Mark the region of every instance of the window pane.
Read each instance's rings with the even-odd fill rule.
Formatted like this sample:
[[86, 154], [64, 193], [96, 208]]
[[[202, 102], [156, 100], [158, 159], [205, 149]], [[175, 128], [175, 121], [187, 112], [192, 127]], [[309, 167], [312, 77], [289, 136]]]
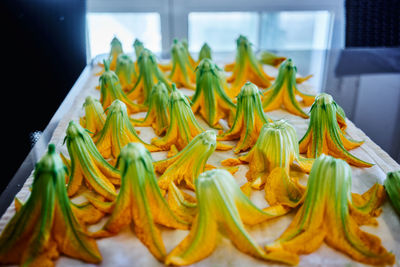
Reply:
[[256, 45], [258, 44], [259, 20], [258, 14], [254, 12], [194, 12], [189, 14], [188, 36], [189, 42], [189, 49], [194, 52], [198, 52], [205, 41], [207, 42], [214, 51], [234, 51], [236, 48], [236, 44], [235, 40], [242, 34], [246, 36], [249, 40], [251, 42]]
[[278, 12], [262, 13], [261, 18], [261, 25], [260, 48], [263, 49], [277, 49], [281, 50], [296, 49], [324, 49], [329, 48], [330, 44], [331, 30], [331, 14], [327, 11], [287, 11], [283, 12]]
[[110, 52], [110, 42], [115, 35], [122, 43], [124, 52], [133, 52], [133, 43], [136, 38], [140, 39], [144, 44], [146, 48], [148, 48], [154, 52], [161, 52], [161, 36], [160, 17], [159, 13], [88, 13], [87, 15], [88, 33], [91, 57], [93, 57], [99, 54]]

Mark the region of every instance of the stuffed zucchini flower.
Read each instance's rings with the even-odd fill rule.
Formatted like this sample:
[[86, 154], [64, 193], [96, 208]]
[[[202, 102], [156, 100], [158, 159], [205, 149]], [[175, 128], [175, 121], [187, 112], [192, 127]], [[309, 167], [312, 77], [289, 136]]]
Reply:
[[116, 159], [119, 155], [122, 148], [127, 144], [131, 142], [139, 142], [143, 144], [146, 148], [152, 152], [161, 150], [158, 147], [145, 143], [137, 134], [132, 124], [128, 115], [126, 105], [122, 102], [116, 99], [108, 108], [107, 118], [104, 126], [102, 130], [97, 134], [93, 138], [98, 150], [102, 155], [106, 159], [112, 158]]
[[192, 98], [192, 109], [194, 113], [199, 113], [206, 122], [212, 127], [218, 127], [220, 119], [226, 119], [231, 123], [232, 123], [236, 107], [235, 105], [227, 95], [224, 88], [225, 81], [218, 66], [209, 59], [203, 59], [196, 69], [196, 90]]
[[80, 122], [81, 126], [88, 130], [93, 135], [101, 131], [104, 125], [106, 118], [103, 108], [100, 102], [92, 97], [93, 96], [88, 96], [85, 100], [84, 104], [83, 105], [85, 112], [85, 116], [80, 118]]
[[255, 241], [246, 230], [244, 224], [250, 225], [254, 225], [262, 222], [285, 214], [287, 210], [281, 206], [275, 207], [269, 207], [263, 210], [256, 207], [241, 191], [235, 180], [229, 172], [225, 170], [217, 169], [202, 173], [195, 181], [198, 212], [195, 218], [188, 236], [176, 247], [170, 253], [165, 260], [166, 264], [181, 265], [189, 265], [205, 258], [213, 252], [217, 244], [218, 233], [224, 233], [227, 238], [229, 238], [235, 247], [242, 252], [263, 260], [267, 260], [276, 261], [289, 264], [295, 264], [299, 261], [295, 255], [279, 253], [266, 253]]
[[89, 185], [90, 189], [109, 200], [113, 200], [117, 195], [114, 185], [120, 185], [120, 172], [107, 162], [102, 156], [87, 131], [78, 124], [73, 121], [70, 121], [66, 133], [65, 140], [70, 158], [70, 161], [65, 158], [68, 168], [69, 166], [69, 176], [67, 188], [67, 192], [69, 196], [74, 196], [85, 183]]
[[145, 118], [141, 119], [133, 119], [131, 120], [134, 125], [141, 126], [151, 126], [156, 134], [159, 136], [165, 133], [169, 125], [169, 120], [170, 122], [168, 108], [169, 97], [167, 88], [165, 84], [159, 81], [156, 85], [154, 85], [149, 97], [149, 107]]
[[308, 118], [309, 117], [302, 109], [296, 98], [296, 96], [302, 97], [304, 106], [310, 106], [314, 102], [315, 96], [302, 92], [297, 86], [296, 77], [297, 69], [290, 58], [280, 65], [279, 70], [278, 76], [274, 82], [269, 88], [264, 91], [263, 102], [263, 107], [264, 111], [269, 111], [282, 108], [286, 109], [290, 113], [300, 116], [304, 118]]
[[257, 86], [249, 82], [247, 82], [242, 88], [237, 98], [236, 114], [231, 127], [227, 132], [222, 133], [218, 136], [218, 140], [235, 140], [239, 139], [234, 152], [237, 153], [250, 149], [256, 142], [261, 129], [264, 124], [269, 123], [267, 116], [263, 113], [260, 95], [261, 93], [257, 87]]
[[118, 76], [114, 72], [110, 70], [108, 66], [108, 62], [104, 62], [105, 69], [104, 73], [99, 77], [100, 85], [100, 101], [104, 109], [108, 108], [112, 103], [113, 101], [117, 99], [125, 103], [127, 107], [129, 114], [137, 113], [142, 111], [146, 111], [147, 107], [143, 105], [132, 102], [124, 92], [120, 83]]
[[157, 224], [171, 228], [182, 229], [188, 229], [189, 223], [184, 221], [179, 218], [171, 211], [158, 186], [152, 163], [152, 158], [148, 150], [140, 143], [128, 143], [122, 150], [118, 158], [117, 165], [122, 175], [120, 191], [117, 198], [114, 202], [102, 202], [95, 199], [88, 199], [101, 210], [111, 215], [101, 230], [92, 234], [93, 236], [100, 237], [115, 235], [122, 230], [125, 226], [132, 225], [132, 228], [136, 235], [141, 241], [158, 260], [163, 261], [166, 255], [166, 250], [161, 236], [161, 232]]
[[132, 59], [128, 54], [120, 54], [117, 59], [115, 72], [119, 79], [122, 88], [124, 92], [128, 92], [132, 89], [137, 78], [135, 68], [135, 64]]
[[232, 96], [236, 96], [244, 84], [249, 81], [253, 83], [262, 88], [266, 88], [270, 86], [271, 82], [274, 78], [267, 75], [264, 71], [262, 66], [256, 57], [252, 48], [252, 45], [245, 36], [240, 35], [237, 41], [236, 59], [234, 63], [229, 64], [225, 66], [225, 71], [232, 71], [232, 75], [227, 79], [228, 83], [231, 83]]
[[269, 124], [265, 124], [262, 129], [255, 145], [247, 154], [236, 159], [226, 159], [220, 163], [230, 166], [244, 163], [249, 164], [249, 170], [246, 175], [249, 182], [241, 189], [249, 193], [250, 188], [258, 189], [265, 188], [265, 197], [270, 205], [280, 204], [292, 207], [297, 205], [301, 198], [304, 192], [304, 187], [298, 182], [299, 176], [310, 171], [314, 159], [306, 159], [299, 155], [298, 141], [296, 132], [293, 126], [283, 120], [279, 120]]
[[347, 255], [356, 261], [373, 265], [381, 265], [394, 264], [395, 256], [383, 247], [379, 238], [360, 229], [362, 224], [377, 224], [375, 217], [381, 213], [379, 207], [385, 198], [385, 193], [382, 185], [376, 184], [362, 195], [351, 193], [352, 178], [350, 166], [343, 160], [321, 155], [313, 164], [304, 197], [298, 210], [292, 222], [280, 237], [273, 244], [265, 246], [268, 252], [283, 253], [292, 253], [293, 255], [308, 254], [317, 250], [324, 241], [329, 246]]
[[129, 99], [138, 101], [138, 103], [148, 106], [150, 101], [149, 97], [152, 90], [155, 84], [159, 82], [163, 82], [166, 86], [169, 91], [170, 89], [170, 83], [164, 73], [159, 69], [155, 55], [148, 49], [144, 49], [140, 54], [136, 63], [138, 70], [138, 78], [131, 91], [127, 92]]
[[47, 152], [36, 165], [34, 173], [34, 178], [30, 195], [26, 203], [19, 207], [16, 213], [11, 219], [3, 231], [0, 237], [0, 264], [18, 264], [22, 266], [54, 266], [56, 261], [61, 254], [93, 264], [97, 264], [101, 262], [102, 258], [97, 246], [96, 241], [90, 237], [73, 213], [73, 205], [68, 197], [65, 186], [66, 168], [60, 157], [55, 151], [55, 146], [50, 144]]
[[357, 141], [347, 138], [343, 130], [346, 126], [345, 121], [344, 111], [339, 107], [330, 95], [321, 92], [316, 98], [314, 103], [311, 108], [310, 115], [311, 115], [308, 130], [300, 141], [299, 146], [300, 153], [306, 153], [308, 157], [318, 158], [322, 153], [346, 160], [350, 164], [359, 167], [371, 167], [373, 164], [364, 161], [356, 157], [347, 151], [362, 145], [363, 141]]
[[174, 40], [174, 44], [172, 46], [171, 51], [172, 63], [172, 67], [171, 71], [169, 75], [169, 79], [179, 87], [184, 87], [188, 89], [195, 89], [195, 73], [194, 71], [195, 65], [192, 65], [191, 61], [188, 55], [188, 51], [180, 41]]

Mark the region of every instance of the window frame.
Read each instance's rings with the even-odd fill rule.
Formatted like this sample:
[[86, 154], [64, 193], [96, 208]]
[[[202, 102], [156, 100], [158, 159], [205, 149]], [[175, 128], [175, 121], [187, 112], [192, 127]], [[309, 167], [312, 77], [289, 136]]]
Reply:
[[[241, 1], [223, 0], [204, 0], [200, 1], [194, 0], [137, 0], [133, 1], [129, 0], [87, 0], [87, 12], [106, 12], [110, 13], [115, 12], [121, 13], [126, 12], [132, 13], [139, 12], [156, 12], [160, 14], [161, 31], [162, 41], [162, 57], [169, 56], [169, 51], [173, 38], [188, 39], [189, 17], [189, 13], [194, 12], [257, 12], [260, 16], [264, 12], [293, 11], [326, 11], [330, 12], [333, 22], [330, 37], [328, 41], [328, 48], [344, 48], [344, 0], [304, 0], [299, 3], [292, 0], [282, 0], [278, 1], [266, 0], [246, 0], [246, 2]], [[258, 22], [261, 23], [261, 18]]]

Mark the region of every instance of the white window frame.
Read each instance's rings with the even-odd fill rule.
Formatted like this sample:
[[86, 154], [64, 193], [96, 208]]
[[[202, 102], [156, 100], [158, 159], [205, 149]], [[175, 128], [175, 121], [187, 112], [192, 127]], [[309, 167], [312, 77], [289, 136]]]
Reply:
[[183, 38], [188, 39], [188, 16], [190, 12], [257, 12], [260, 14], [264, 12], [291, 11], [313, 11], [324, 10], [329, 11], [333, 18], [331, 40], [328, 40], [329, 48], [344, 48], [344, 0], [304, 0], [300, 1], [290, 0], [248, 0], [244, 1], [224, 0], [126, 0], [87, 0], [87, 12], [156, 12], [160, 14], [162, 45], [162, 55], [168, 55], [171, 44], [174, 38]]

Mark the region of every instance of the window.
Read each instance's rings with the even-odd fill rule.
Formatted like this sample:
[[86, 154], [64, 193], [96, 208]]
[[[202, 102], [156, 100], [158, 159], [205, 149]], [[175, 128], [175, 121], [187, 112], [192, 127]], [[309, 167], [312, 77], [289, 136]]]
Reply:
[[160, 17], [159, 13], [152, 12], [142, 13], [96, 13], [87, 13], [88, 40], [89, 42], [89, 52], [91, 57], [104, 53], [108, 53], [110, 50], [110, 42], [115, 35], [122, 43], [124, 51], [129, 53], [133, 52], [133, 43], [136, 38], [140, 39], [144, 44], [146, 48], [148, 48], [154, 52], [161, 52], [161, 36]]
[[278, 12], [195, 12], [189, 13], [188, 26], [189, 48], [192, 52], [198, 52], [204, 42], [208, 42], [214, 51], [218, 52], [235, 50], [236, 45], [235, 41], [240, 34], [244, 35], [252, 42], [256, 49], [288, 50], [311, 49], [326, 49], [330, 47], [332, 17], [329, 11], [282, 11]]
[[331, 29], [331, 14], [327, 11], [285, 11], [281, 12], [262, 13], [260, 25], [261, 28], [260, 41], [259, 45], [261, 49], [278, 49], [282, 50], [299, 49], [326, 49], [330, 47]]
[[240, 34], [244, 34], [253, 44], [258, 44], [258, 38], [259, 30], [258, 32], [259, 17], [256, 12], [194, 12], [189, 13], [188, 26], [188, 31], [189, 51], [198, 52], [205, 41], [215, 52], [230, 51], [234, 51], [236, 48], [236, 40]]

